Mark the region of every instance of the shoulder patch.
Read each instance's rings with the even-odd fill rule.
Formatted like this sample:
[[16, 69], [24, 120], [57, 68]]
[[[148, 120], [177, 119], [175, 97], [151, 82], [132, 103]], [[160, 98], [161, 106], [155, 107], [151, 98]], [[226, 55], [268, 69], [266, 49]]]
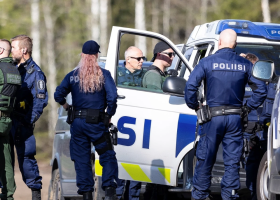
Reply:
[[42, 80], [38, 80], [37, 83], [37, 88], [40, 90], [44, 90], [45, 88], [45, 82]]

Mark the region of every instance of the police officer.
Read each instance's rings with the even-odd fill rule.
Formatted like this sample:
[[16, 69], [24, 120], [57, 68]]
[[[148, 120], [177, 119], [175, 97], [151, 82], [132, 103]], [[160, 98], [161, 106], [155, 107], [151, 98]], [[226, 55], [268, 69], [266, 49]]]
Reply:
[[[267, 97], [264, 102], [262, 106], [260, 106], [257, 110], [253, 110], [249, 113], [248, 118], [248, 124], [245, 129], [243, 134], [249, 147], [248, 150], [249, 154], [246, 158], [245, 162], [246, 176], [246, 184], [247, 188], [251, 191], [251, 199], [257, 200], [256, 189], [257, 191], [256, 184], [258, 169], [259, 165], [262, 158], [267, 149], [267, 135], [268, 127], [270, 123], [273, 104], [276, 92], [276, 88], [278, 80], [276, 79], [270, 83], [266, 83], [267, 85]], [[249, 98], [252, 96], [254, 87], [251, 88], [247, 83], [245, 90], [245, 94], [243, 104], [246, 105]], [[245, 54], [240, 55], [251, 61], [254, 65], [258, 60], [257, 56], [251, 53]]]
[[117, 81], [118, 85], [125, 85], [130, 86], [141, 87], [142, 79], [144, 75], [144, 73], [142, 67], [143, 62], [145, 58], [143, 55], [142, 51], [138, 48], [133, 46], [130, 46], [125, 52], [125, 67], [118, 67], [117, 77]]
[[255, 109], [262, 104], [266, 96], [266, 86], [264, 82], [258, 80], [251, 76], [252, 63], [246, 59], [236, 54], [233, 49], [235, 48], [237, 35], [232, 29], [227, 29], [220, 33], [219, 46], [219, 50], [214, 54], [201, 60], [194, 70], [191, 74], [185, 88], [185, 101], [190, 108], [196, 110], [200, 109], [197, 99], [197, 92], [203, 78], [206, 83], [206, 95], [207, 103], [210, 108], [212, 119], [201, 126], [201, 133], [196, 152], [197, 160], [194, 174], [192, 196], [193, 199], [210, 199], [209, 194], [209, 190], [211, 183], [211, 171], [216, 159], [216, 154], [221, 141], [223, 145], [225, 173], [221, 183], [221, 195], [224, 200], [231, 199], [237, 199], [238, 195], [235, 191], [240, 188], [239, 175], [239, 163], [241, 158], [243, 147], [242, 126], [240, 117], [243, 97], [246, 83], [249, 82], [254, 86], [253, 96], [248, 100], [246, 105], [247, 109]]
[[42, 177], [39, 174], [37, 162], [34, 156], [36, 155], [36, 143], [34, 135], [33, 135], [35, 123], [41, 115], [48, 102], [48, 95], [46, 85], [46, 78], [40, 67], [34, 62], [31, 56], [32, 52], [32, 39], [25, 35], [20, 35], [11, 39], [12, 44], [12, 55], [13, 59], [16, 63], [21, 76], [22, 85], [16, 96], [16, 108], [12, 115], [12, 120], [13, 124], [11, 132], [17, 153], [19, 166], [23, 180], [32, 191], [32, 200], [41, 200]]
[[15, 191], [16, 187], [14, 177], [13, 163], [12, 154], [13, 149], [11, 149], [9, 132], [12, 126], [12, 122], [10, 118], [10, 114], [13, 108], [15, 98], [16, 94], [21, 84], [21, 78], [19, 73], [16, 67], [13, 63], [13, 59], [9, 56], [11, 49], [11, 45], [9, 41], [4, 39], [0, 39], [0, 86], [0, 96], [1, 94], [0, 102], [1, 100], [0, 107], [0, 166], [0, 180], [3, 185], [2, 192], [0, 195], [0, 199], [5, 200], [14, 200], [13, 195]]
[[[116, 182], [118, 178], [118, 167], [115, 153], [112, 147], [111, 141], [108, 137], [108, 123], [116, 111], [117, 105], [117, 90], [114, 81], [111, 76], [110, 72], [99, 67], [97, 61], [100, 46], [94, 41], [91, 40], [84, 43], [82, 50], [81, 59], [76, 69], [67, 74], [59, 86], [57, 87], [54, 96], [55, 100], [66, 109], [70, 106], [66, 102], [65, 98], [71, 91], [74, 111], [74, 119], [72, 122], [70, 130], [71, 134], [70, 149], [70, 155], [75, 165], [78, 193], [82, 195], [84, 200], [92, 200], [92, 195], [94, 183], [91, 162], [91, 142], [94, 146], [100, 157], [100, 163], [103, 168], [102, 183], [102, 189], [105, 190], [105, 200], [113, 200], [117, 199], [115, 189], [117, 186]], [[69, 117], [72, 115], [68, 112]]]

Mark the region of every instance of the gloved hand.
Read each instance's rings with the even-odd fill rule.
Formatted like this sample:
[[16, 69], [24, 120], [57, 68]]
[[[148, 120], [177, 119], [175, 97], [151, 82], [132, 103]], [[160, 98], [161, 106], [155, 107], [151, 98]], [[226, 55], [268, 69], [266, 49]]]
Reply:
[[259, 137], [255, 134], [253, 134], [250, 136], [249, 145], [250, 150], [251, 150], [258, 145], [260, 141]]

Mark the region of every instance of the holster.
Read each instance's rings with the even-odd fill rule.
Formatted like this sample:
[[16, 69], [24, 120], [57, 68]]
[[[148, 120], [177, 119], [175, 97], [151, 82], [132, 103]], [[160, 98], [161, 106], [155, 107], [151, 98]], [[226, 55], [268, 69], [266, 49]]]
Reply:
[[110, 129], [109, 130], [111, 134], [111, 140], [113, 145], [117, 145], [118, 141], [118, 130], [116, 126], [114, 126], [111, 122], [109, 125]]
[[211, 116], [210, 109], [208, 105], [202, 105], [204, 106], [200, 106], [202, 107], [196, 111], [197, 115], [197, 119], [199, 124], [203, 124], [211, 120], [212, 117]]
[[75, 111], [73, 106], [71, 104], [68, 108], [67, 120], [65, 121], [69, 124], [72, 124], [74, 120], [75, 116]]

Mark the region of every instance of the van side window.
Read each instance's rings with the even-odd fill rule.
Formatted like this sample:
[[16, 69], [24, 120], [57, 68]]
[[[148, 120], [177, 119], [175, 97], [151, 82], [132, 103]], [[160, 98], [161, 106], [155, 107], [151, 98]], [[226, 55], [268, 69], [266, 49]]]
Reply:
[[194, 47], [191, 47], [187, 49], [184, 55], [187, 60], [189, 61], [190, 58], [194, 49]]

